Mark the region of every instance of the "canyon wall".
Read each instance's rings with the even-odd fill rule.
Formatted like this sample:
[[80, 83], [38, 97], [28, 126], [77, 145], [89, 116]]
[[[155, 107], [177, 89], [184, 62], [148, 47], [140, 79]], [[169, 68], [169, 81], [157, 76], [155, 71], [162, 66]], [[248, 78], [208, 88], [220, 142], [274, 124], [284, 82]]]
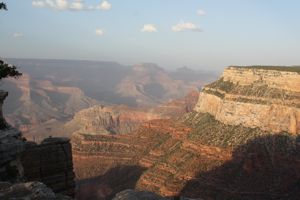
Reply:
[[221, 78], [217, 81], [206, 86], [200, 94], [198, 103], [193, 110], [203, 113], [208, 113], [212, 115], [218, 120], [225, 124], [232, 125], [240, 125], [252, 128], [259, 128], [266, 131], [275, 133], [284, 132], [295, 134], [300, 134], [300, 74], [296, 72], [251, 68], [228, 67], [224, 72]]

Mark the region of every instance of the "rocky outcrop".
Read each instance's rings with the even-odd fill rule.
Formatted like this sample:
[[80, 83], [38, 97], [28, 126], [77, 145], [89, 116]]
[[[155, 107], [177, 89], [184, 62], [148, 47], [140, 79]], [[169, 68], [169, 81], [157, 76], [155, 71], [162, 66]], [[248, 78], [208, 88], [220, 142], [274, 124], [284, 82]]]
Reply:
[[24, 174], [23, 173], [23, 167], [20, 158], [21, 153], [25, 150], [25, 145], [21, 138], [21, 133], [13, 128], [9, 128], [4, 130], [0, 130], [0, 181], [15, 181], [22, 180]]
[[188, 93], [188, 95], [182, 98], [169, 101], [152, 108], [146, 109], [138, 108], [134, 108], [122, 105], [118, 106], [106, 106], [102, 105], [94, 106], [90, 108], [82, 110], [75, 114], [74, 118], [62, 127], [64, 133], [66, 136], [70, 135], [75, 132], [77, 133], [93, 135], [94, 134], [111, 134], [115, 135], [132, 133], [138, 129], [140, 125], [148, 121], [156, 119], [177, 119], [186, 113], [191, 112], [197, 101], [199, 95], [198, 91], [195, 90]]
[[24, 170], [24, 175], [27, 180], [34, 181], [38, 181], [42, 182], [52, 189], [54, 192], [68, 195], [73, 196], [75, 187], [72, 158], [71, 145], [68, 138], [48, 138], [44, 140], [38, 145], [32, 142], [25, 142], [26, 150], [22, 153], [21, 160]]
[[163, 197], [151, 192], [145, 191], [140, 191], [128, 190], [124, 190], [116, 195], [112, 200], [166, 200], [166, 198], [163, 198]]
[[38, 182], [32, 182], [22, 183], [12, 184], [8, 182], [0, 182], [0, 199], [9, 200], [19, 199], [34, 200], [71, 200], [71, 198], [70, 197], [59, 194], [55, 194], [52, 190], [42, 183]]
[[199, 96], [199, 100], [194, 110], [203, 113], [209, 113], [222, 123], [230, 125], [240, 125], [252, 128], [259, 128], [266, 131], [275, 133], [284, 132], [295, 134], [300, 134], [300, 75], [296, 68], [286, 68], [290, 71], [284, 71], [284, 68], [273, 70], [270, 68], [251, 68], [229, 67], [224, 72], [220, 80], [206, 86]]
[[5, 129], [7, 126], [7, 124], [3, 116], [3, 110], [2, 110], [4, 99], [7, 97], [8, 93], [9, 92], [5, 92], [1, 90], [0, 91], [0, 129]]
[[82, 110], [75, 115], [73, 119], [65, 125], [65, 129], [78, 129], [78, 132], [92, 134], [125, 134], [130, 133], [137, 129], [142, 123], [153, 119], [157, 119], [161, 118], [159, 114], [152, 113], [142, 109], [132, 108], [125, 106], [95, 106], [90, 108]]
[[20, 132], [10, 126], [5, 120], [3, 116], [2, 110], [3, 100], [7, 97], [8, 93], [0, 90], [0, 119], [1, 123], [0, 134], [0, 181], [4, 181], [8, 180], [13, 181], [17, 181], [23, 178], [23, 169], [22, 165], [20, 161], [20, 157], [21, 153], [25, 150], [25, 145], [22, 139]]

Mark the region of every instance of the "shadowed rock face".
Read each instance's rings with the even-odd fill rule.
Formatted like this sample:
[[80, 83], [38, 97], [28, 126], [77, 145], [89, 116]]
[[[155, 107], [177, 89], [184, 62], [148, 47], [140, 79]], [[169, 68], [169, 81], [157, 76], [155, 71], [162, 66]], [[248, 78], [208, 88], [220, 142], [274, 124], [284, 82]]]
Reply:
[[7, 181], [5, 180], [16, 181], [22, 179], [23, 175], [23, 169], [22, 165], [20, 161], [20, 155], [25, 149], [25, 145], [21, 137], [21, 132], [18, 131], [10, 126], [6, 121], [3, 116], [2, 110], [3, 100], [7, 97], [8, 93], [1, 90], [0, 93], [0, 120], [1, 124], [0, 133], [0, 181]]
[[128, 190], [124, 190], [116, 195], [112, 200], [136, 200], [134, 199], [143, 200], [166, 200], [166, 198], [164, 198], [154, 193], [145, 191], [140, 191]]
[[300, 190], [299, 182], [300, 178], [299, 170], [300, 166], [299, 158], [300, 146], [297, 138], [286, 135], [267, 135], [258, 137], [235, 149], [232, 154], [232, 158], [218, 167], [206, 172], [200, 172], [186, 184], [182, 191], [182, 195], [194, 198], [200, 196], [206, 199], [222, 199], [226, 200], [237, 199], [261, 200], [282, 199], [286, 199], [295, 200], [299, 198]]
[[25, 151], [21, 154], [21, 161], [24, 171], [24, 175], [27, 180], [36, 181], [41, 181], [49, 187], [56, 193], [61, 193], [66, 195], [73, 196], [75, 187], [73, 167], [72, 158], [71, 145], [69, 139], [65, 138], [48, 138], [44, 140], [38, 145], [32, 142], [25, 142], [26, 147]]
[[3, 199], [19, 199], [40, 200], [71, 200], [71, 198], [60, 194], [56, 194], [50, 189], [43, 184], [39, 182], [33, 182], [21, 183], [13, 184], [6, 182], [0, 182], [0, 198]]
[[1, 90], [0, 93], [0, 129], [4, 129], [7, 128], [8, 125], [7, 124], [3, 116], [3, 110], [2, 110], [4, 99], [7, 97], [8, 93]]
[[111, 199], [116, 193], [126, 189], [135, 187], [136, 183], [142, 174], [144, 172], [145, 168], [139, 166], [129, 165], [120, 166], [114, 167], [110, 169], [102, 175], [89, 179], [85, 179], [77, 182], [77, 186], [76, 197], [78, 199], [84, 200], [93, 199]]

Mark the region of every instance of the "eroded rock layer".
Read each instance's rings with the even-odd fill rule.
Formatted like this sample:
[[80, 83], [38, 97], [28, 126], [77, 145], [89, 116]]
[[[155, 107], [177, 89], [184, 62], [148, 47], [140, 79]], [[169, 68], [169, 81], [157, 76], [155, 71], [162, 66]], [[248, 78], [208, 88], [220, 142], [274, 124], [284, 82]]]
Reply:
[[198, 112], [211, 114], [218, 120], [225, 124], [232, 125], [240, 125], [252, 128], [259, 128], [271, 132], [287, 132], [295, 134], [300, 134], [300, 75], [296, 68], [286, 68], [291, 71], [283, 71], [273, 70], [269, 67], [263, 68], [251, 68], [229, 67], [224, 72], [221, 79], [205, 87], [199, 96], [199, 100], [194, 110]]
[[228, 81], [236, 84], [245, 85], [249, 85], [260, 82], [263, 82], [269, 86], [269, 87], [274, 88], [297, 92], [300, 92], [300, 82], [299, 78], [300, 74], [300, 67], [286, 67], [258, 66], [240, 67], [236, 67], [232, 66], [234, 67], [229, 67], [225, 69], [223, 75], [224, 81]]
[[[73, 149], [73, 157], [76, 175], [79, 179], [83, 180], [94, 177], [99, 178], [91, 182], [86, 182], [86, 185], [98, 185], [97, 189], [93, 190], [93, 194], [103, 193], [104, 187], [108, 192], [107, 196], [100, 196], [104, 198], [129, 187], [143, 190], [147, 190], [161, 194], [165, 196], [175, 196], [179, 195], [181, 190], [184, 186], [199, 170], [198, 165], [205, 160], [211, 160], [209, 164], [203, 164], [203, 170], [207, 170], [214, 166], [217, 166], [225, 160], [230, 158], [230, 151], [224, 151], [223, 153], [219, 147], [211, 147], [204, 145], [199, 145], [188, 138], [188, 135], [191, 129], [182, 123], [169, 120], [154, 120], [144, 124], [135, 133], [128, 135], [108, 136], [110, 135], [91, 135], [75, 134], [72, 139]], [[123, 168], [123, 170], [117, 170], [119, 177], [127, 177], [130, 171], [124, 170], [124, 165], [136, 171], [134, 184], [128, 185], [127, 179], [119, 180], [114, 180], [115, 174], [111, 173], [117, 168]], [[90, 188], [83, 183], [81, 190], [79, 186], [79, 195], [82, 194], [84, 189]], [[88, 199], [86, 195], [84, 199]]]

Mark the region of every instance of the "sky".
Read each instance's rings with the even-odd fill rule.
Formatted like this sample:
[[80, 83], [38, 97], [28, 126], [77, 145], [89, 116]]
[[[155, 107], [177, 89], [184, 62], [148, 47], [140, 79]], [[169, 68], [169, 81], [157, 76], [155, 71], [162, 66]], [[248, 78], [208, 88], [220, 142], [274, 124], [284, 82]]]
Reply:
[[0, 11], [0, 58], [40, 58], [113, 61], [128, 65], [145, 62], [156, 63], [165, 68], [176, 68], [185, 66], [196, 69], [218, 70], [230, 65], [300, 65], [300, 0], [147, 0], [110, 0], [106, 1], [98, 0], [2, 0], [7, 3], [8, 11]]

